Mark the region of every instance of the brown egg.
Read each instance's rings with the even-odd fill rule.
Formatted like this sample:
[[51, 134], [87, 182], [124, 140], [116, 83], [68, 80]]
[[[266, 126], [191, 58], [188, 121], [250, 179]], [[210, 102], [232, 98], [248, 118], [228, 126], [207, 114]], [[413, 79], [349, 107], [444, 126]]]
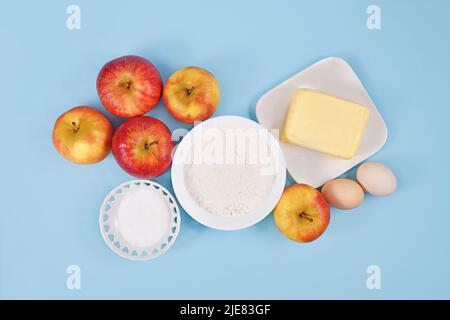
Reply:
[[361, 186], [356, 182], [352, 180], [348, 179], [336, 179], [328, 182], [322, 187], [322, 192], [329, 204], [339, 209], [348, 210], [353, 209], [359, 206], [362, 202], [364, 198], [364, 192]]
[[358, 181], [365, 191], [374, 196], [387, 196], [394, 193], [397, 188], [397, 181], [396, 177], [390, 168], [383, 164], [378, 162], [366, 162], [359, 167], [357, 171], [356, 177]]

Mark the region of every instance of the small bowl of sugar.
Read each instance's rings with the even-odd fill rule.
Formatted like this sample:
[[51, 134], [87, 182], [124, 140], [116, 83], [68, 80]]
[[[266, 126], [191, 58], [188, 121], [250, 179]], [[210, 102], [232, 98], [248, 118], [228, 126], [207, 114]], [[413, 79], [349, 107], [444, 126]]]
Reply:
[[100, 231], [105, 242], [113, 252], [127, 259], [134, 260], [146, 260], [156, 258], [169, 249], [176, 240], [180, 227], [180, 213], [175, 199], [168, 190], [159, 184], [148, 180], [133, 180], [121, 184], [112, 190], [106, 197], [101, 207], [99, 219]]
[[277, 132], [270, 132], [257, 123], [247, 118], [236, 116], [218, 116], [210, 119], [195, 126], [182, 140], [178, 145], [175, 152], [172, 165], [172, 182], [175, 193], [181, 205], [190, 216], [205, 226], [221, 230], [236, 230], [250, 227], [265, 218], [273, 209], [277, 203], [284, 189], [286, 177], [286, 170], [284, 157], [276, 138]]

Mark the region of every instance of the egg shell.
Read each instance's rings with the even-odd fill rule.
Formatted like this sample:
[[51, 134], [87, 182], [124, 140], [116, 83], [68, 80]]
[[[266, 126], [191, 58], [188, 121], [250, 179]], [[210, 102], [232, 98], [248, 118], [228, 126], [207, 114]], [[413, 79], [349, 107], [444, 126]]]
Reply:
[[352, 180], [348, 179], [336, 179], [328, 182], [324, 185], [322, 189], [322, 193], [326, 199], [328, 203], [334, 207], [339, 209], [348, 210], [353, 209], [359, 206], [362, 202], [364, 198], [364, 192], [361, 186], [356, 182]]
[[356, 177], [358, 181], [365, 191], [374, 196], [387, 196], [395, 192], [397, 188], [397, 181], [396, 177], [390, 168], [383, 164], [378, 162], [366, 162], [359, 167], [357, 171]]

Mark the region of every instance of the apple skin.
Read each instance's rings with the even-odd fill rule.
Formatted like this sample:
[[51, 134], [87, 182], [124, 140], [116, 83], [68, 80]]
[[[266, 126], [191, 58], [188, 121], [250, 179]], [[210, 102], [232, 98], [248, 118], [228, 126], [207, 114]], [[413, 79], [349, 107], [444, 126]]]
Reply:
[[191, 124], [197, 121], [201, 121], [211, 116], [215, 111], [220, 100], [220, 91], [217, 79], [207, 70], [197, 67], [186, 67], [177, 71], [170, 76], [165, 83], [163, 91], [163, 100], [170, 114], [178, 120], [182, 122]]
[[285, 236], [291, 240], [302, 243], [312, 242], [321, 236], [327, 228], [330, 220], [330, 211], [329, 206], [323, 195], [317, 189], [305, 184], [295, 184], [286, 188], [282, 196], [274, 210], [274, 218], [276, 226]]
[[53, 129], [52, 138], [55, 149], [65, 158], [74, 163], [81, 164], [91, 164], [99, 162], [107, 156], [111, 148], [111, 141], [113, 133], [113, 126], [106, 116], [99, 111], [91, 107], [85, 106], [79, 106], [69, 110], [57, 118]]
[[148, 116], [141, 116], [128, 120], [118, 127], [115, 132], [112, 139], [112, 153], [121, 168], [129, 174], [135, 177], [145, 179], [152, 179], [164, 173], [171, 166], [172, 157], [173, 143], [171, 133], [167, 126], [159, 120]]
[[162, 90], [162, 79], [157, 69], [151, 62], [144, 58], [137, 56], [125, 56], [112, 60], [105, 64], [100, 71], [97, 80], [97, 92], [102, 103], [107, 110], [114, 115], [127, 118], [139, 116], [144, 114], [151, 110], [160, 101]]

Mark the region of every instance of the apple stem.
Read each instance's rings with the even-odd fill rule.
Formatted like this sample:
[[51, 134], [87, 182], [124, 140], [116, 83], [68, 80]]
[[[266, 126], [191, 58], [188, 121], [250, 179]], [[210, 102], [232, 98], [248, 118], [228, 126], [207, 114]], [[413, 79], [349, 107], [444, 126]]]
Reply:
[[186, 91], [187, 95], [190, 95], [195, 88], [193, 85], [191, 88], [188, 88], [184, 91]]
[[77, 126], [75, 122], [72, 122], [72, 124], [74, 128], [74, 132], [78, 132], [79, 130], [79, 126]]
[[308, 216], [307, 215], [307, 214], [303, 212], [299, 214], [300, 218], [303, 218], [309, 221], [309, 222], [313, 222], [313, 218], [312, 218]]
[[131, 87], [131, 81], [128, 81], [120, 83], [120, 87], [121, 86], [126, 89], [130, 89]]
[[156, 140], [154, 141], [153, 141], [149, 143], [147, 143], [149, 142], [145, 143], [145, 149], [149, 149], [152, 145], [158, 144], [158, 141]]

